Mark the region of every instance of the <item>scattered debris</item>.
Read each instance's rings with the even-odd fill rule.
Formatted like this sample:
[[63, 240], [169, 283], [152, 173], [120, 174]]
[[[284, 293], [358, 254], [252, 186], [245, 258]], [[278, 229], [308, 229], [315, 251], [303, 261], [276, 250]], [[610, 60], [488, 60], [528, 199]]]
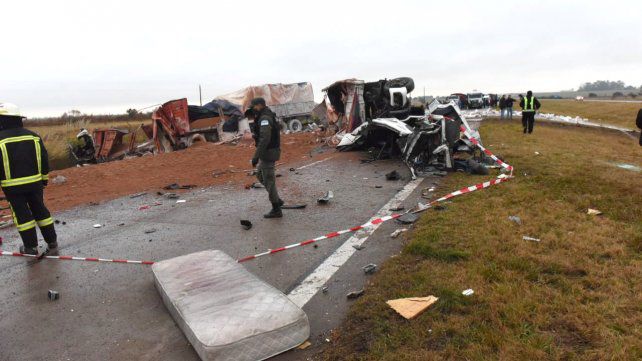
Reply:
[[391, 232], [390, 237], [392, 238], [396, 238], [402, 233], [407, 231], [409, 229], [403, 228], [395, 230], [392, 234]]
[[145, 234], [149, 234], [157, 232], [157, 229], [152, 228], [152, 229], [145, 230], [144, 232]]
[[312, 343], [308, 341], [305, 341], [305, 342], [298, 346], [297, 349], [301, 350], [305, 350], [306, 349], [312, 345]]
[[401, 211], [405, 209], [406, 208], [402, 205], [397, 205], [389, 209], [390, 211], [395, 212]]
[[290, 167], [289, 171], [293, 172], [297, 170], [295, 168], [291, 168]]
[[186, 203], [186, 200], [182, 199], [180, 199], [175, 202], [177, 203]]
[[376, 272], [377, 270], [377, 265], [372, 263], [362, 267], [362, 268], [365, 274], [372, 274]]
[[642, 168], [631, 164], [621, 163], [617, 163], [616, 166], [623, 169], [638, 172], [642, 172]]
[[362, 245], [353, 245], [352, 247], [355, 249], [359, 251], [364, 249], [366, 247]]
[[168, 199], [178, 199], [179, 197], [179, 195], [175, 193], [166, 193], [164, 196]]
[[196, 187], [196, 185], [180, 185], [177, 183], [173, 183], [163, 187], [163, 189], [168, 190], [187, 189], [191, 189]]
[[136, 198], [141, 197], [147, 194], [147, 192], [140, 192], [142, 193], [137, 193], [130, 196], [131, 199]]
[[512, 216], [512, 215], [508, 217], [509, 220], [519, 225], [522, 225], [522, 221], [520, 217], [518, 216]]
[[66, 183], [67, 179], [67, 178], [61, 175], [58, 175], [51, 180], [52, 184], [57, 185], [63, 184]]
[[93, 228], [100, 228], [104, 226], [100, 224], [99, 224], [95, 224], [94, 223]]
[[401, 177], [399, 173], [395, 170], [394, 170], [391, 172], [386, 174], [385, 176], [387, 180], [392, 181], [401, 179]]
[[361, 297], [364, 293], [364, 289], [361, 289], [357, 291], [353, 291], [349, 293], [348, 293], [346, 297], [349, 299], [355, 299]]
[[463, 291], [462, 290], [462, 295], [467, 296], [472, 296], [470, 295], [474, 294], [474, 290], [472, 289], [467, 289]]
[[60, 224], [61, 223], [59, 219], [58, 221], [57, 219], [53, 222], [56, 224]]
[[589, 215], [593, 215], [598, 216], [596, 215], [601, 215], [604, 214], [600, 211], [596, 209], [591, 209], [590, 207], [587, 211], [588, 216]]
[[303, 209], [307, 207], [307, 204], [301, 204], [287, 205], [287, 204], [280, 207], [283, 209]]
[[139, 210], [146, 210], [152, 208], [150, 207], [158, 206], [162, 205], [162, 203], [156, 202], [156, 203], [149, 205], [143, 205], [139, 207]]
[[404, 214], [400, 217], [396, 219], [397, 221], [398, 222], [402, 224], [410, 224], [414, 223], [418, 220], [419, 216], [418, 214], [412, 213], [409, 212]]
[[328, 288], [327, 286], [323, 286], [321, 290], [322, 292], [322, 293], [326, 294], [328, 292]]
[[378, 189], [383, 187], [380, 185], [375, 185], [375, 188], [379, 188]]
[[50, 301], [54, 301], [59, 300], [60, 297], [59, 292], [58, 292], [54, 290], [48, 290], [48, 298]]
[[251, 188], [260, 189], [265, 188], [265, 186], [259, 182], [256, 182], [251, 185]]
[[252, 224], [251, 221], [247, 220], [241, 220], [240, 223], [244, 230], [250, 230], [252, 228]]
[[540, 152], [536, 151], [533, 153], [536, 155], [540, 155]]
[[404, 298], [385, 301], [389, 306], [403, 317], [407, 319], [412, 319], [416, 317], [425, 311], [429, 307], [438, 301], [437, 297], [431, 295], [426, 297], [416, 297]]
[[523, 240], [539, 242], [541, 241], [540, 239], [528, 236], [523, 236]]
[[327, 191], [325, 195], [317, 200], [318, 204], [327, 204], [334, 196], [332, 191]]

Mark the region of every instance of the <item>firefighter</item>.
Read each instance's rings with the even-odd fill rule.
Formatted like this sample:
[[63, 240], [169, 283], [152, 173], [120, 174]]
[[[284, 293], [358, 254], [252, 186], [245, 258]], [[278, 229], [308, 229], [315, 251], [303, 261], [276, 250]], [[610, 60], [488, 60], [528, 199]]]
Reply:
[[49, 165], [48, 160], [48, 155], [42, 140], [38, 135], [23, 127], [23, 118], [15, 105], [7, 103], [0, 103], [0, 151], [2, 159], [2, 165], [0, 169], [0, 185], [5, 196], [11, 207], [14, 222], [22, 239], [24, 245], [20, 247], [20, 253], [32, 255], [38, 255], [38, 248], [36, 224], [39, 228], [48, 246], [42, 255], [57, 255], [58, 251], [57, 238], [52, 217], [43, 200], [43, 191], [48, 182]]
[[267, 107], [264, 98], [256, 98], [251, 101], [250, 108], [253, 112], [254, 122], [253, 129], [253, 136], [256, 146], [256, 150], [251, 162], [252, 166], [257, 168], [257, 178], [265, 187], [268, 193], [272, 208], [270, 212], [264, 215], [265, 218], [282, 218], [282, 212], [281, 208], [284, 203], [280, 198], [276, 187], [275, 166], [275, 162], [279, 160], [280, 156], [280, 127], [276, 119], [276, 114]]

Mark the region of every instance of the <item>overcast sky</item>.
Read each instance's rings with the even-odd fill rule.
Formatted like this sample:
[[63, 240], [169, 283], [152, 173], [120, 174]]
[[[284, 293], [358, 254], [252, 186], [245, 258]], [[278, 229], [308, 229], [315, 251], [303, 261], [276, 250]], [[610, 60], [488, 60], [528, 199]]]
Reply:
[[204, 100], [251, 85], [311, 81], [318, 101], [322, 98], [321, 89], [335, 80], [352, 77], [370, 81], [401, 76], [413, 76], [417, 88], [413, 95], [439, 95], [478, 89], [485, 92], [552, 91], [575, 88], [584, 81], [621, 80], [636, 86], [642, 85], [642, 1], [409, 1], [191, 1], [134, 0], [122, 1], [49, 1], [16, 0], [3, 2], [0, 23], [2, 38], [0, 57], [0, 101], [18, 103], [26, 116], [60, 115], [66, 110], [77, 109], [87, 113], [122, 113], [128, 108], [142, 108], [176, 98], [187, 97], [191, 103], [198, 104], [198, 84], [202, 84]]

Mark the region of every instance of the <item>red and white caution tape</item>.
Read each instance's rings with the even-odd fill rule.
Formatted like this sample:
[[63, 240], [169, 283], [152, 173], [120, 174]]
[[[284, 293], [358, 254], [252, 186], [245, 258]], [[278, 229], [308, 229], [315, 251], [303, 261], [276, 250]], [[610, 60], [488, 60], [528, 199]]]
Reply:
[[41, 257], [37, 255], [33, 255], [16, 252], [0, 251], [0, 256], [4, 256], [25, 257], [39, 259], [69, 260], [78, 261], [98, 262], [117, 263], [151, 265], [156, 262], [150, 261], [131, 260], [121, 259], [111, 259], [88, 257], [60, 256], [47, 256]]

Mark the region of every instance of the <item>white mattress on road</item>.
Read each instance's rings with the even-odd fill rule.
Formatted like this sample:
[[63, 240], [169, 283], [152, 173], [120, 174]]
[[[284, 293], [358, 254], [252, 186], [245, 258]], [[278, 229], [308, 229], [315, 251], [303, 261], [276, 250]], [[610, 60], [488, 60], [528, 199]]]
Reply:
[[306, 314], [280, 291], [257, 278], [225, 253], [215, 250], [208, 250], [155, 263], [152, 268], [156, 284], [166, 306], [176, 322], [199, 355], [204, 360], [262, 360], [296, 347], [309, 338], [309, 322]]

